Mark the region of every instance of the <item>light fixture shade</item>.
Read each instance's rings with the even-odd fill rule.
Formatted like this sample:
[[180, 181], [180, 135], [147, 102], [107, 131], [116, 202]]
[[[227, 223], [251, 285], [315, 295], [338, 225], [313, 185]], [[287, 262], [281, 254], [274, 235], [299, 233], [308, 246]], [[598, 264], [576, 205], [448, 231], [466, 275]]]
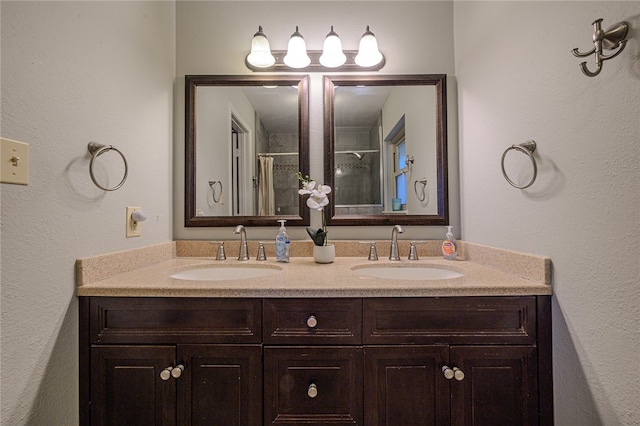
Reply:
[[262, 27], [259, 25], [259, 30], [255, 33], [251, 43], [251, 51], [247, 57], [247, 62], [256, 67], [263, 68], [268, 68], [275, 64], [275, 58], [271, 52], [268, 40], [262, 31]]
[[359, 51], [355, 58], [355, 62], [358, 66], [369, 67], [376, 65], [383, 59], [382, 53], [378, 49], [377, 41], [374, 34], [369, 29], [368, 25], [360, 41], [359, 47]]
[[342, 44], [340, 39], [331, 26], [331, 30], [326, 37], [323, 46], [323, 52], [319, 59], [320, 64], [326, 67], [331, 68], [342, 66], [346, 61], [346, 57], [343, 52], [342, 48]]
[[307, 56], [306, 44], [302, 36], [298, 31], [298, 27], [296, 25], [296, 31], [294, 32], [289, 40], [287, 53], [283, 60], [286, 65], [292, 68], [303, 68], [309, 65], [311, 61], [308, 55]]

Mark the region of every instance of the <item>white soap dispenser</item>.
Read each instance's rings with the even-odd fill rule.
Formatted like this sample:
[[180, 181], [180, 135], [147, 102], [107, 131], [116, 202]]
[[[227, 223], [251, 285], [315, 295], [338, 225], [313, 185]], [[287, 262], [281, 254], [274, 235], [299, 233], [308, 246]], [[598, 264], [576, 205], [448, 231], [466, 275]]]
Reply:
[[446, 239], [442, 243], [442, 252], [444, 259], [451, 260], [456, 260], [458, 252], [457, 242], [454, 237], [452, 231], [452, 226], [447, 226]]
[[280, 262], [289, 263], [289, 252], [290, 240], [286, 231], [284, 224], [287, 220], [277, 220], [281, 225], [278, 233], [275, 240], [276, 252], [276, 260]]

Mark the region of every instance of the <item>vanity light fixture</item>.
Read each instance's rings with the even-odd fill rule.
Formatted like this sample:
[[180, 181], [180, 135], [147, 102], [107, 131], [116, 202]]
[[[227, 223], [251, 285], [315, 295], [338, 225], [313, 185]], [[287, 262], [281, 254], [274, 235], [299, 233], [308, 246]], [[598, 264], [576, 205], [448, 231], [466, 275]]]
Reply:
[[254, 66], [260, 68], [268, 68], [275, 64], [275, 59], [271, 52], [269, 42], [260, 25], [258, 31], [254, 35], [251, 44], [251, 51], [247, 58], [247, 62], [251, 63]]
[[359, 50], [342, 50], [342, 42], [332, 26], [325, 39], [322, 51], [307, 51], [305, 41], [296, 25], [295, 31], [289, 39], [287, 51], [277, 50], [271, 51], [266, 37], [260, 25], [252, 40], [251, 51], [245, 61], [246, 66], [253, 71], [266, 72], [296, 72], [302, 69], [310, 72], [319, 71], [359, 72], [364, 71], [377, 71], [384, 67], [385, 63], [384, 55], [379, 51], [377, 41], [374, 34], [370, 30], [368, 25], [359, 43]]
[[361, 39], [359, 45], [359, 51], [355, 59], [355, 63], [362, 67], [369, 67], [374, 66], [382, 61], [383, 57], [378, 48], [378, 44], [374, 34], [370, 30], [368, 25]]
[[306, 44], [298, 29], [296, 25], [296, 29], [289, 39], [287, 53], [283, 60], [286, 65], [292, 68], [298, 69], [307, 67], [311, 61], [307, 53]]
[[342, 49], [342, 42], [331, 26], [331, 30], [326, 36], [323, 47], [323, 52], [319, 59], [320, 64], [329, 68], [334, 68], [343, 65], [346, 61], [346, 57]]

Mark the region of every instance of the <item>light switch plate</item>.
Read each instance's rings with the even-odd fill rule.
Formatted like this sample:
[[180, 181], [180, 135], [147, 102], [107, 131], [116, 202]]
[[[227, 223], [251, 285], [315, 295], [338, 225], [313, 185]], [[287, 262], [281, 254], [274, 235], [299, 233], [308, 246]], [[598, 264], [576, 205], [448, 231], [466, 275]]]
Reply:
[[141, 234], [141, 222], [135, 222], [132, 217], [133, 212], [142, 208], [138, 207], [132, 207], [128, 206], [126, 209], [126, 238], [135, 237], [139, 237]]
[[28, 185], [29, 181], [29, 145], [26, 143], [0, 138], [0, 182], [14, 184]]

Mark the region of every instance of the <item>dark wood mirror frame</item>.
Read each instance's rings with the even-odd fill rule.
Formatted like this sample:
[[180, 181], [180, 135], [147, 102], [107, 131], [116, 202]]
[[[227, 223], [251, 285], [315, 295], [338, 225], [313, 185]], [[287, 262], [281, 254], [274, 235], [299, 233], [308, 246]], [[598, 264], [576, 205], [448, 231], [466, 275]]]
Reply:
[[275, 220], [283, 219], [287, 220], [287, 226], [306, 226], [310, 224], [310, 213], [301, 195], [299, 201], [299, 214], [295, 216], [289, 215], [267, 216], [196, 216], [196, 193], [195, 189], [196, 181], [196, 89], [200, 86], [283, 86], [287, 85], [298, 86], [298, 123], [299, 145], [299, 169], [304, 174], [308, 174], [309, 167], [309, 77], [305, 75], [267, 76], [249, 75], [245, 76], [233, 75], [185, 75], [185, 218], [184, 223], [186, 227], [211, 227], [234, 226], [240, 224], [247, 226], [274, 226]]
[[335, 189], [334, 173], [335, 163], [334, 100], [335, 86], [350, 86], [367, 85], [371, 86], [430, 85], [435, 86], [436, 98], [436, 111], [437, 115], [436, 124], [437, 202], [437, 215], [336, 215], [334, 200], [334, 193], [330, 193], [330, 211], [327, 221], [329, 225], [417, 225], [447, 225], [449, 221], [448, 194], [447, 130], [446, 74], [428, 74], [426, 75], [377, 75], [373, 76], [351, 75], [333, 75], [324, 77], [324, 143], [325, 147], [324, 168], [325, 183]]

